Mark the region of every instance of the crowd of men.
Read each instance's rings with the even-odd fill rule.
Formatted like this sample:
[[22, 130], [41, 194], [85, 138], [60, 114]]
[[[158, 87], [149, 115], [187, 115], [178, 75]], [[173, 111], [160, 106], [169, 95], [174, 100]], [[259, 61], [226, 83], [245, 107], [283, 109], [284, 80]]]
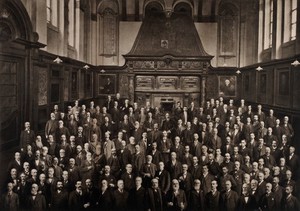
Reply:
[[30, 129], [30, 123], [26, 122], [25, 127], [20, 136], [20, 150], [14, 153], [14, 157], [8, 166], [8, 174], [1, 200], [1, 209], [8, 210], [147, 210], [155, 211], [170, 210], [225, 210], [229, 211], [240, 210], [281, 210], [296, 211], [300, 210], [298, 198], [300, 194], [299, 178], [300, 174], [300, 162], [292, 142], [295, 141], [293, 128], [287, 116], [280, 119], [276, 117], [273, 110], [263, 110], [261, 105], [256, 106], [246, 105], [244, 100], [224, 102], [223, 98], [209, 100], [204, 107], [196, 107], [194, 103], [182, 107], [179, 101], [171, 111], [161, 111], [161, 108], [152, 108], [148, 101], [143, 107], [135, 103], [131, 106], [128, 99], [123, 100], [118, 93], [115, 98], [108, 96], [107, 100], [100, 108], [91, 101], [88, 108], [76, 101], [74, 106], [69, 106], [66, 113], [60, 111], [56, 104], [45, 127], [45, 134], [36, 136], [34, 131]]

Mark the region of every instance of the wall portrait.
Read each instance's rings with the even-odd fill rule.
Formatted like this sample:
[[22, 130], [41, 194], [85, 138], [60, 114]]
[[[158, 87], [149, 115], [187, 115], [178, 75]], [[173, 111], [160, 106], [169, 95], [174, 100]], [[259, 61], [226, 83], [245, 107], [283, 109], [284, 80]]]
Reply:
[[261, 74], [260, 77], [260, 93], [265, 94], [266, 94], [267, 82], [267, 75], [265, 74]]
[[100, 95], [104, 95], [115, 94], [116, 92], [116, 75], [110, 74], [99, 74], [98, 77], [98, 94]]
[[279, 95], [289, 95], [289, 84], [290, 86], [289, 79], [290, 81], [289, 76], [289, 72], [285, 71], [279, 73], [279, 82], [278, 80], [279, 88]]
[[219, 96], [228, 97], [235, 97], [236, 95], [236, 76], [219, 76]]

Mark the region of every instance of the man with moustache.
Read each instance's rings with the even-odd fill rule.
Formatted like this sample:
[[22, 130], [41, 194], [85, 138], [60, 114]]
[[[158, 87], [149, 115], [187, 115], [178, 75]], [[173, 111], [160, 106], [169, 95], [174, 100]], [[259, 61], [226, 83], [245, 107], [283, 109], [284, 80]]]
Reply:
[[63, 188], [63, 182], [61, 181], [57, 181], [56, 186], [56, 191], [52, 193], [50, 205], [50, 209], [54, 211], [59, 210], [66, 210], [68, 207], [68, 194]]

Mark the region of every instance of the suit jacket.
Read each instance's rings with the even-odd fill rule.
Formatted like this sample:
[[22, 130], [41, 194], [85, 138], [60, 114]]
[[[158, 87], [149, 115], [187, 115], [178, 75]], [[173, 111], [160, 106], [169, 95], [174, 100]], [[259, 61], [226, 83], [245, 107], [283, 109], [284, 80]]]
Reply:
[[144, 164], [145, 160], [145, 158], [143, 154], [141, 153], [137, 153], [139, 154], [134, 154], [133, 159], [133, 167], [135, 168], [136, 172], [140, 172], [141, 169], [143, 164]]
[[205, 176], [202, 174], [200, 178], [201, 183], [201, 187], [203, 191], [204, 195], [205, 195], [211, 191], [211, 183], [214, 179], [214, 176], [209, 173]]
[[287, 198], [285, 198], [287, 197], [283, 198], [282, 203], [282, 210], [289, 211], [298, 211], [300, 210], [300, 206], [299, 201], [295, 196], [291, 196]]
[[275, 210], [279, 210], [281, 208], [281, 204], [283, 196], [283, 189], [282, 187], [278, 185], [279, 186], [275, 188], [273, 185], [273, 190], [275, 201]]
[[191, 129], [189, 130], [190, 129], [185, 129], [182, 133], [182, 142], [184, 145], [191, 144], [193, 139], [193, 135], [195, 131]]
[[261, 210], [275, 210], [276, 206], [275, 205], [275, 198], [273, 193], [271, 192], [272, 193], [268, 194], [267, 193], [262, 196], [259, 203], [259, 206]]
[[35, 134], [33, 130], [28, 131], [24, 130], [23, 130], [20, 135], [20, 148], [26, 149], [26, 146], [30, 144], [30, 145], [34, 142], [35, 136]]
[[166, 165], [166, 170], [168, 170], [170, 174], [171, 180], [174, 179], [178, 179], [178, 177], [182, 172], [182, 166], [180, 162], [176, 161], [175, 165], [173, 165], [171, 159]]
[[222, 210], [223, 207], [221, 207], [221, 193], [218, 191], [217, 191], [213, 194], [211, 190], [210, 192], [208, 192], [205, 196], [206, 208], [210, 211], [217, 211]]
[[221, 204], [223, 209], [227, 211], [231, 211], [236, 210], [236, 209], [238, 205], [239, 198], [238, 194], [234, 191], [230, 190], [228, 193], [227, 191], [221, 194]]
[[162, 132], [158, 130], [153, 130], [152, 132], [151, 130], [149, 137], [151, 141], [151, 143], [155, 142], [159, 143], [160, 140], [162, 136]]
[[194, 141], [191, 145], [191, 152], [193, 155], [198, 157], [199, 158], [201, 157], [202, 153], [202, 144], [198, 141], [195, 145], [195, 143]]
[[122, 174], [121, 178], [124, 182], [124, 188], [126, 191], [130, 191], [133, 187], [134, 189], [135, 181], [135, 177], [133, 173], [130, 174], [126, 172]]
[[169, 172], [166, 170], [164, 170], [160, 172], [160, 170], [157, 170], [155, 176], [155, 177], [159, 179], [159, 186], [161, 190], [164, 193], [162, 194], [166, 194], [170, 187], [170, 185], [171, 181]]
[[300, 174], [299, 172], [300, 166], [300, 160], [298, 156], [299, 155], [294, 154], [291, 158], [288, 155], [287, 162], [287, 166], [289, 166], [290, 167], [292, 172], [293, 172], [293, 178], [297, 178]]
[[166, 203], [172, 202], [173, 204], [173, 206], [168, 206], [167, 204], [167, 210], [175, 210], [173, 211], [181, 210], [180, 207], [181, 203], [183, 203], [185, 208], [184, 209], [187, 207], [187, 201], [185, 193], [183, 190], [179, 189], [177, 194], [176, 196], [173, 190], [169, 190], [167, 194], [166, 195]]
[[75, 190], [70, 193], [68, 202], [68, 206], [70, 210], [81, 210], [83, 209], [84, 201], [84, 194], [83, 192], [81, 196], [76, 190]]
[[100, 193], [98, 201], [98, 208], [104, 211], [110, 211], [112, 210], [113, 202], [112, 193], [108, 189], [103, 192], [100, 189]]
[[17, 211], [19, 207], [19, 198], [17, 194], [13, 192], [12, 191], [11, 195], [8, 195], [8, 193], [3, 194], [0, 202], [0, 208], [4, 210]]
[[33, 200], [33, 196], [31, 194], [28, 198], [27, 204], [27, 208], [30, 210], [38, 211], [38, 210], [42, 211], [46, 209], [47, 205], [46, 207], [46, 201], [44, 196], [40, 194], [37, 194], [35, 200]]
[[193, 181], [194, 181], [192, 176], [191, 173], [187, 172], [185, 176], [184, 175], [182, 172], [179, 176], [179, 179], [180, 189], [184, 190], [186, 193], [190, 191], [192, 189], [193, 185]]
[[52, 193], [51, 200], [51, 210], [64, 210], [68, 209], [68, 192], [64, 191], [62, 191], [59, 193], [56, 191]]
[[[157, 189], [156, 192], [153, 188], [149, 188], [146, 192], [146, 208], [151, 210], [152, 211], [163, 211], [163, 202], [162, 193], [160, 189]], [[157, 195], [157, 200], [155, 200], [155, 192]]]
[[146, 189], [144, 187], [140, 187], [138, 190], [135, 188], [132, 189], [129, 193], [129, 209], [132, 210], [138, 211], [142, 211], [146, 210], [145, 200], [146, 194]]
[[204, 194], [201, 190], [198, 192], [195, 190], [191, 190], [188, 194], [187, 201], [188, 199], [188, 210], [193, 211], [197, 211], [206, 209], [205, 208], [205, 201]]
[[155, 152], [152, 151], [148, 154], [152, 155], [152, 161], [158, 168], [159, 164], [159, 161], [160, 163], [163, 159], [160, 151], [156, 150]]
[[128, 198], [129, 195], [127, 191], [123, 190], [122, 194], [119, 190], [115, 190], [113, 193], [113, 209], [117, 211], [120, 210], [127, 210]]
[[248, 211], [252, 211], [257, 209], [258, 206], [257, 205], [255, 197], [251, 195], [248, 196], [248, 200], [247, 203], [244, 195], [241, 195], [241, 196], [238, 203], [238, 210]]
[[151, 163], [150, 164], [144, 163], [142, 166], [142, 167], [140, 172], [142, 176], [145, 176], [146, 173], [150, 173], [152, 179], [155, 175], [155, 173], [157, 169], [155, 164]]

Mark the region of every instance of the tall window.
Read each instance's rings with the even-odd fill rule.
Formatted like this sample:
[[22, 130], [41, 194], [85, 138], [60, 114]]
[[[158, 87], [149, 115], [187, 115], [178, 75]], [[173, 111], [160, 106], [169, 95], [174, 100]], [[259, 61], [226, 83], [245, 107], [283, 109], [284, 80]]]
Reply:
[[51, 3], [52, 1], [51, 0], [47, 0], [46, 2], [47, 12], [47, 22], [50, 23], [51, 23], [52, 12]]
[[269, 20], [270, 18], [269, 25], [269, 46], [270, 48], [272, 47], [272, 43], [273, 27], [273, 10], [274, 12], [273, 7], [273, 0], [270, 0], [270, 11], [269, 16], [270, 14]]
[[284, 4], [284, 26], [283, 34], [284, 32], [283, 39], [284, 37], [284, 42], [288, 42], [296, 39], [296, 35], [297, 19], [297, 0], [286, 0]]
[[68, 22], [69, 20], [68, 27], [68, 44], [73, 47], [74, 47], [75, 43], [75, 4], [74, 0], [69, 0], [68, 9], [69, 9], [68, 14]]
[[46, 3], [46, 7], [47, 23], [48, 23], [54, 26], [57, 26], [58, 24], [58, 5], [57, 0], [47, 0]]
[[265, 0], [264, 11], [264, 49], [267, 49], [272, 47], [272, 43], [273, 27], [273, 0]]
[[290, 40], [295, 40], [296, 38], [296, 33], [297, 17], [297, 0], [290, 0], [291, 4], [290, 17]]

